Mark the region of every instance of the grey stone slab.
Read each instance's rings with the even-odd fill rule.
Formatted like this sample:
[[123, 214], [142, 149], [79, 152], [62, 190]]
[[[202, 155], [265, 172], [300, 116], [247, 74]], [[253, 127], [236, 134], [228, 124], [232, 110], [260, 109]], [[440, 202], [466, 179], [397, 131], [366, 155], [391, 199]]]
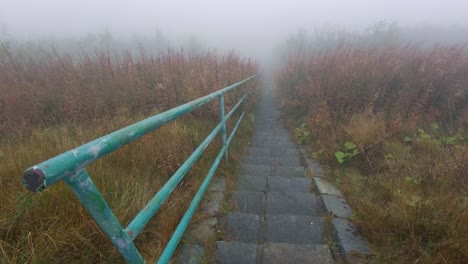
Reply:
[[312, 177], [323, 178], [325, 177], [325, 173], [321, 165], [320, 164], [316, 164], [312, 163], [312, 165], [308, 165], [308, 170], [310, 173]]
[[262, 192], [242, 191], [232, 192], [232, 199], [234, 210], [235, 212], [246, 213], [251, 213], [260, 215], [264, 213], [264, 193]]
[[263, 147], [282, 148], [295, 148], [296, 146], [294, 143], [290, 142], [283, 142], [267, 141], [261, 142], [255, 141], [257, 142], [251, 142], [250, 146], [255, 147]]
[[335, 262], [327, 245], [297, 245], [281, 243], [266, 243], [263, 249], [263, 263], [274, 264], [296, 263], [299, 264], [331, 264]]
[[338, 196], [342, 196], [341, 192], [331, 183], [323, 179], [319, 178], [314, 178], [314, 181], [316, 186], [318, 190], [321, 194], [326, 194]]
[[267, 179], [266, 181], [267, 176], [251, 175], [243, 175], [238, 177], [237, 184], [237, 190], [244, 191], [266, 191], [267, 185]]
[[275, 169], [274, 176], [277, 176], [291, 178], [304, 178], [305, 176], [305, 168], [301, 166], [276, 166]]
[[323, 233], [323, 227], [324, 219], [321, 217], [308, 216], [290, 215], [267, 215], [265, 216], [266, 242], [279, 243], [304, 244], [304, 245], [321, 244], [324, 242]]
[[274, 132], [262, 132], [256, 131], [253, 137], [255, 138], [256, 137], [263, 137], [261, 138], [268, 137], [274, 137], [276, 136]]
[[316, 215], [317, 211], [316, 200], [315, 195], [310, 193], [298, 192], [267, 192], [266, 211], [267, 214], [280, 214], [303, 215]]
[[180, 254], [176, 257], [175, 262], [177, 264], [200, 264], [203, 262], [204, 256], [204, 248], [198, 245], [190, 245], [184, 244], [186, 245], [182, 245], [180, 251], [179, 249]]
[[334, 218], [332, 221], [332, 229], [333, 237], [337, 243], [339, 247], [341, 254], [347, 255], [352, 254], [371, 255], [371, 252], [366, 243], [360, 235], [356, 228], [348, 219], [338, 218]]
[[289, 178], [274, 176], [269, 176], [271, 177], [267, 177], [268, 186], [270, 191], [279, 192], [287, 192], [291, 191], [300, 192], [305, 192], [310, 193], [312, 189], [312, 181], [311, 179], [303, 178]]
[[203, 197], [203, 202], [200, 208], [201, 208], [201, 212], [206, 213], [213, 216], [218, 214], [222, 212], [222, 208], [224, 201], [224, 193], [222, 192], [214, 191], [210, 191]]
[[225, 192], [226, 186], [226, 184], [225, 177], [220, 176], [218, 175], [213, 178], [208, 188], [208, 191], [212, 191]]
[[272, 154], [271, 149], [267, 148], [249, 147], [247, 152], [248, 154], [248, 156], [256, 156], [260, 157], [265, 156], [270, 156], [271, 158]]
[[240, 213], [229, 213], [227, 216], [227, 230], [228, 238], [232, 241], [252, 243], [257, 243], [259, 236], [260, 224], [260, 220], [258, 215], [254, 214]]
[[286, 157], [299, 157], [300, 153], [300, 151], [296, 148], [272, 148], [271, 151], [272, 155], [279, 158]]
[[326, 208], [328, 212], [332, 213], [334, 216], [344, 218], [351, 216], [352, 212], [352, 211], [350, 207], [343, 198], [331, 195], [323, 194], [322, 199]]
[[290, 156], [288, 157], [281, 157], [277, 158], [277, 164], [281, 166], [301, 166], [300, 160], [299, 157], [295, 156]]
[[269, 176], [272, 175], [273, 168], [272, 166], [262, 165], [257, 165], [243, 164], [241, 167], [244, 174], [245, 175], [265, 176]]
[[253, 156], [247, 156], [242, 159], [242, 163], [244, 164], [259, 165], [265, 165], [272, 166], [276, 165], [276, 158], [272, 157]]
[[231, 242], [217, 241], [216, 244], [216, 263], [225, 264], [256, 264], [257, 254], [257, 248], [256, 244], [252, 244], [235, 242]]
[[306, 150], [302, 147], [300, 147], [300, 150], [307, 166], [307, 169], [311, 176], [314, 177], [325, 177], [325, 174], [323, 169], [319, 162], [318, 162], [312, 158], [311, 157]]
[[252, 142], [288, 142], [292, 142], [288, 136], [277, 136], [259, 135], [255, 134], [252, 138]]
[[196, 224], [194, 228], [192, 228], [185, 233], [183, 237], [183, 240], [188, 243], [193, 244], [198, 244], [207, 242], [210, 239], [215, 236], [215, 231], [218, 221], [216, 217], [212, 217], [204, 220], [201, 222]]

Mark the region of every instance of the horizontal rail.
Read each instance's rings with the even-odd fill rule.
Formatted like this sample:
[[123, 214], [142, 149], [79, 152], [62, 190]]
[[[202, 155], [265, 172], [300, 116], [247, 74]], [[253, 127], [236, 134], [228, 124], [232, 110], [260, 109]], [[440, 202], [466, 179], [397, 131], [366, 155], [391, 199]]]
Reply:
[[[61, 180], [65, 181], [102, 230], [128, 263], [145, 263], [143, 258], [133, 242], [153, 216], [218, 134], [221, 134], [222, 146], [209, 171], [166, 247], [158, 263], [168, 263], [172, 256], [179, 242], [206, 190], [224, 154], [227, 157], [228, 147], [234, 136], [244, 116], [245, 112], [241, 114], [228, 139], [226, 141], [226, 123], [246, 100], [250, 92], [246, 91], [225, 116], [224, 94], [256, 77], [258, 73], [248, 78], [215, 92], [136, 123], [99, 138], [41, 163], [26, 170], [23, 175], [23, 183], [28, 190], [35, 192], [40, 191]], [[96, 186], [87, 172], [85, 167], [105, 155], [189, 112], [214, 100], [219, 99], [220, 121], [210, 133], [139, 213], [135, 217], [125, 229], [123, 227]]]
[[182, 218], [162, 254], [159, 259], [157, 263], [160, 264], [165, 264], [169, 262], [186, 229], [208, 186], [222, 158], [234, 136], [243, 118], [245, 113], [242, 113], [238, 120], [225, 145], [221, 149], [218, 154], [208, 173], [194, 197], [186, 212]]
[[[174, 189], [193, 165], [206, 149], [209, 144], [221, 130], [223, 126], [223, 122], [220, 122], [182, 165], [149, 202], [130, 223], [125, 230], [130, 238], [132, 239], [136, 238], [141, 231]], [[246, 98], [249, 94], [245, 94], [226, 116], [228, 120], [231, 116]]]
[[99, 138], [88, 143], [43, 162], [26, 170], [23, 175], [23, 183], [26, 188], [32, 192], [36, 192], [48, 187], [65, 177], [72, 175], [86, 166], [103, 156], [108, 154], [142, 136], [183, 115], [206, 104], [250, 80], [256, 77], [259, 73], [205, 96], [171, 109], [162, 113], [138, 122]]

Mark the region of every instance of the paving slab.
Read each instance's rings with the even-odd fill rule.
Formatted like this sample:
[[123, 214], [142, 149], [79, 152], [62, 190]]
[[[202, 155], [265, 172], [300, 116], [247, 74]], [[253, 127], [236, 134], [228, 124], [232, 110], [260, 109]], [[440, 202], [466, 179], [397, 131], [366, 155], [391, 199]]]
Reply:
[[273, 166], [277, 164], [276, 158], [272, 157], [265, 157], [253, 155], [251, 156], [249, 156], [242, 158], [242, 162], [243, 164], [260, 165], [264, 165]]
[[175, 263], [178, 264], [200, 264], [203, 262], [204, 256], [204, 249], [202, 246], [196, 245], [190, 245], [184, 244], [186, 245], [182, 245], [180, 251], [179, 255], [175, 258]]
[[272, 148], [272, 153], [278, 157], [285, 157], [292, 156], [299, 157], [300, 153], [299, 149], [295, 147], [293, 148]]
[[304, 178], [305, 176], [305, 168], [301, 166], [276, 166], [274, 170], [274, 176], [286, 177], [289, 178]]
[[292, 142], [289, 137], [285, 136], [270, 136], [259, 134], [254, 134], [254, 135], [252, 138], [252, 142], [257, 141], [257, 140], [262, 142], [265, 141], [282, 142]]
[[274, 264], [284, 264], [288, 263], [307, 264], [328, 264], [335, 263], [330, 251], [327, 245], [296, 245], [281, 243], [267, 243], [263, 249], [263, 263]]
[[251, 142], [250, 146], [251, 145], [253, 147], [264, 147], [283, 148], [294, 148], [297, 146], [291, 142], [287, 142], [281, 141], [283, 142], [271, 141], [260, 142], [256, 141], [258, 142]]
[[205, 243], [212, 238], [215, 234], [215, 230], [218, 223], [218, 221], [216, 217], [212, 217], [204, 220], [196, 225], [195, 227], [190, 229], [184, 234], [183, 239], [186, 243], [193, 244], [201, 244]]
[[279, 192], [287, 192], [291, 191], [300, 192], [304, 192], [308, 193], [311, 192], [312, 188], [312, 181], [311, 179], [303, 178], [289, 178], [274, 176], [270, 176], [268, 177], [267, 178], [268, 186], [270, 191]]
[[267, 192], [266, 209], [266, 214], [280, 214], [303, 215], [316, 215], [317, 211], [316, 200], [315, 195], [310, 193], [300, 192]]
[[245, 164], [241, 166], [242, 172], [243, 170], [244, 175], [267, 176], [273, 175], [272, 174], [273, 168], [272, 166], [262, 165], [253, 165]]
[[265, 238], [266, 242], [300, 244], [308, 245], [315, 244], [323, 244], [323, 228], [324, 218], [311, 216], [287, 215], [267, 215], [265, 217]]
[[338, 196], [342, 196], [341, 192], [331, 183], [323, 179], [314, 177], [314, 181], [316, 186], [318, 190], [321, 194], [326, 194]]
[[257, 245], [253, 244], [235, 242], [231, 242], [217, 241], [216, 244], [216, 262], [222, 264], [256, 264], [257, 254]]
[[239, 213], [229, 213], [227, 216], [227, 232], [229, 240], [239, 242], [255, 243], [258, 241], [259, 237], [260, 224], [260, 220], [259, 216], [255, 214]]
[[309, 167], [309, 171], [310, 171], [313, 177], [325, 178], [323, 177], [325, 177], [325, 173], [321, 165], [317, 165], [315, 166], [311, 166]]
[[322, 198], [324, 205], [328, 212], [333, 214], [334, 216], [343, 218], [347, 218], [351, 216], [352, 215], [352, 211], [350, 207], [345, 200], [341, 197], [336, 196], [332, 195], [322, 194]]
[[250, 213], [260, 215], [264, 213], [264, 192], [241, 191], [237, 191], [232, 193], [232, 198], [234, 210], [235, 212], [246, 213]]
[[345, 255], [351, 254], [355, 254], [370, 255], [371, 252], [366, 243], [363, 239], [358, 232], [356, 228], [348, 219], [338, 218], [334, 218], [332, 221], [332, 232], [335, 239], [339, 247], [341, 253]]
[[208, 188], [208, 191], [212, 191], [225, 192], [226, 188], [226, 184], [225, 177], [221, 176], [215, 176], [212, 180]]
[[224, 201], [224, 194], [223, 192], [213, 191], [208, 191], [206, 195], [204, 196], [203, 201], [203, 202], [200, 208], [201, 212], [205, 213], [212, 216], [216, 215], [222, 212], [222, 209]]
[[300, 160], [298, 156], [290, 156], [288, 157], [278, 157], [277, 160], [277, 164], [281, 166], [301, 166], [301, 164]]
[[244, 191], [266, 191], [267, 187], [267, 176], [249, 175], [243, 175], [238, 177], [237, 184], [237, 190]]
[[267, 157], [271, 157], [272, 155], [271, 149], [266, 148], [250, 147], [249, 147], [247, 151], [249, 157], [250, 156], [256, 156], [261, 157], [265, 156]]

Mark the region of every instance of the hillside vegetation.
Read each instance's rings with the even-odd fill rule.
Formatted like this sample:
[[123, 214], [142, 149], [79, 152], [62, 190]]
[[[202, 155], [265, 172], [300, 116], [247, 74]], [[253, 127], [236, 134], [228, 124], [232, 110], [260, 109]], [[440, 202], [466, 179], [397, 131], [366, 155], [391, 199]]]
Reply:
[[330, 48], [314, 49], [305, 45], [297, 45], [288, 54], [286, 63], [276, 76], [284, 113], [294, 120], [289, 124], [296, 134], [298, 142], [305, 145], [311, 154], [328, 165], [329, 173], [346, 197], [354, 211], [353, 221], [368, 241], [376, 254], [371, 263], [466, 263], [468, 259], [468, 153], [467, 139], [468, 113], [468, 53], [464, 46], [439, 46], [422, 48], [418, 46], [391, 42], [375, 45], [342, 41]]
[[[219, 56], [212, 52], [186, 55], [183, 51], [170, 50], [158, 56], [149, 56], [142, 50], [137, 58], [129, 52], [118, 54], [110, 54], [106, 52], [86, 53], [75, 56], [48, 51], [41, 55], [39, 59], [21, 55], [3, 44], [0, 52], [0, 263], [121, 263], [123, 259], [69, 189], [62, 182], [52, 186], [41, 194], [28, 193], [21, 183], [22, 171], [28, 167], [132, 123], [209, 93], [250, 76], [257, 71], [257, 66], [249, 60], [244, 60], [233, 54]], [[124, 227], [135, 216], [208, 134], [219, 120], [217, 100], [143, 137], [89, 166], [88, 170], [92, 178], [119, 219]], [[221, 145], [218, 138], [210, 146], [137, 239], [136, 243], [146, 260], [155, 262], [175, 228], [211, 164]], [[217, 173], [225, 173], [232, 171], [240, 151], [240, 146], [249, 138], [250, 124], [247, 120], [241, 128], [230, 149], [230, 161], [222, 163]], [[225, 99], [228, 111], [238, 99], [241, 91], [229, 93]], [[252, 81], [242, 89], [253, 89], [256, 84]]]

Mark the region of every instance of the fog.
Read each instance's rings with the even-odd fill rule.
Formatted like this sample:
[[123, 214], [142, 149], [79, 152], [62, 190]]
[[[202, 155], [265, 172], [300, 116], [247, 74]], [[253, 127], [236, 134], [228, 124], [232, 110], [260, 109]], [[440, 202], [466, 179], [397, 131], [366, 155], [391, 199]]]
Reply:
[[[406, 34], [415, 35], [440, 35], [441, 40], [447, 37], [443, 36], [444, 29], [454, 30], [450, 36], [468, 35], [468, 0], [322, 0], [318, 1], [294, 0], [244, 0], [228, 1], [202, 0], [192, 1], [188, 0], [146, 1], [103, 0], [99, 1], [91, 0], [68, 1], [58, 0], [0, 0], [0, 38], [22, 40], [48, 38], [52, 39], [79, 38], [91, 33], [109, 32], [114, 39], [121, 38], [135, 40], [146, 37], [152, 38], [161, 34], [173, 43], [191, 40], [209, 48], [216, 48], [220, 50], [235, 50], [244, 55], [265, 59], [273, 48], [300, 29], [313, 30], [336, 29], [354, 31], [363, 31], [379, 21], [386, 21], [408, 29]], [[416, 29], [434, 27], [438, 33], [426, 32]]]

